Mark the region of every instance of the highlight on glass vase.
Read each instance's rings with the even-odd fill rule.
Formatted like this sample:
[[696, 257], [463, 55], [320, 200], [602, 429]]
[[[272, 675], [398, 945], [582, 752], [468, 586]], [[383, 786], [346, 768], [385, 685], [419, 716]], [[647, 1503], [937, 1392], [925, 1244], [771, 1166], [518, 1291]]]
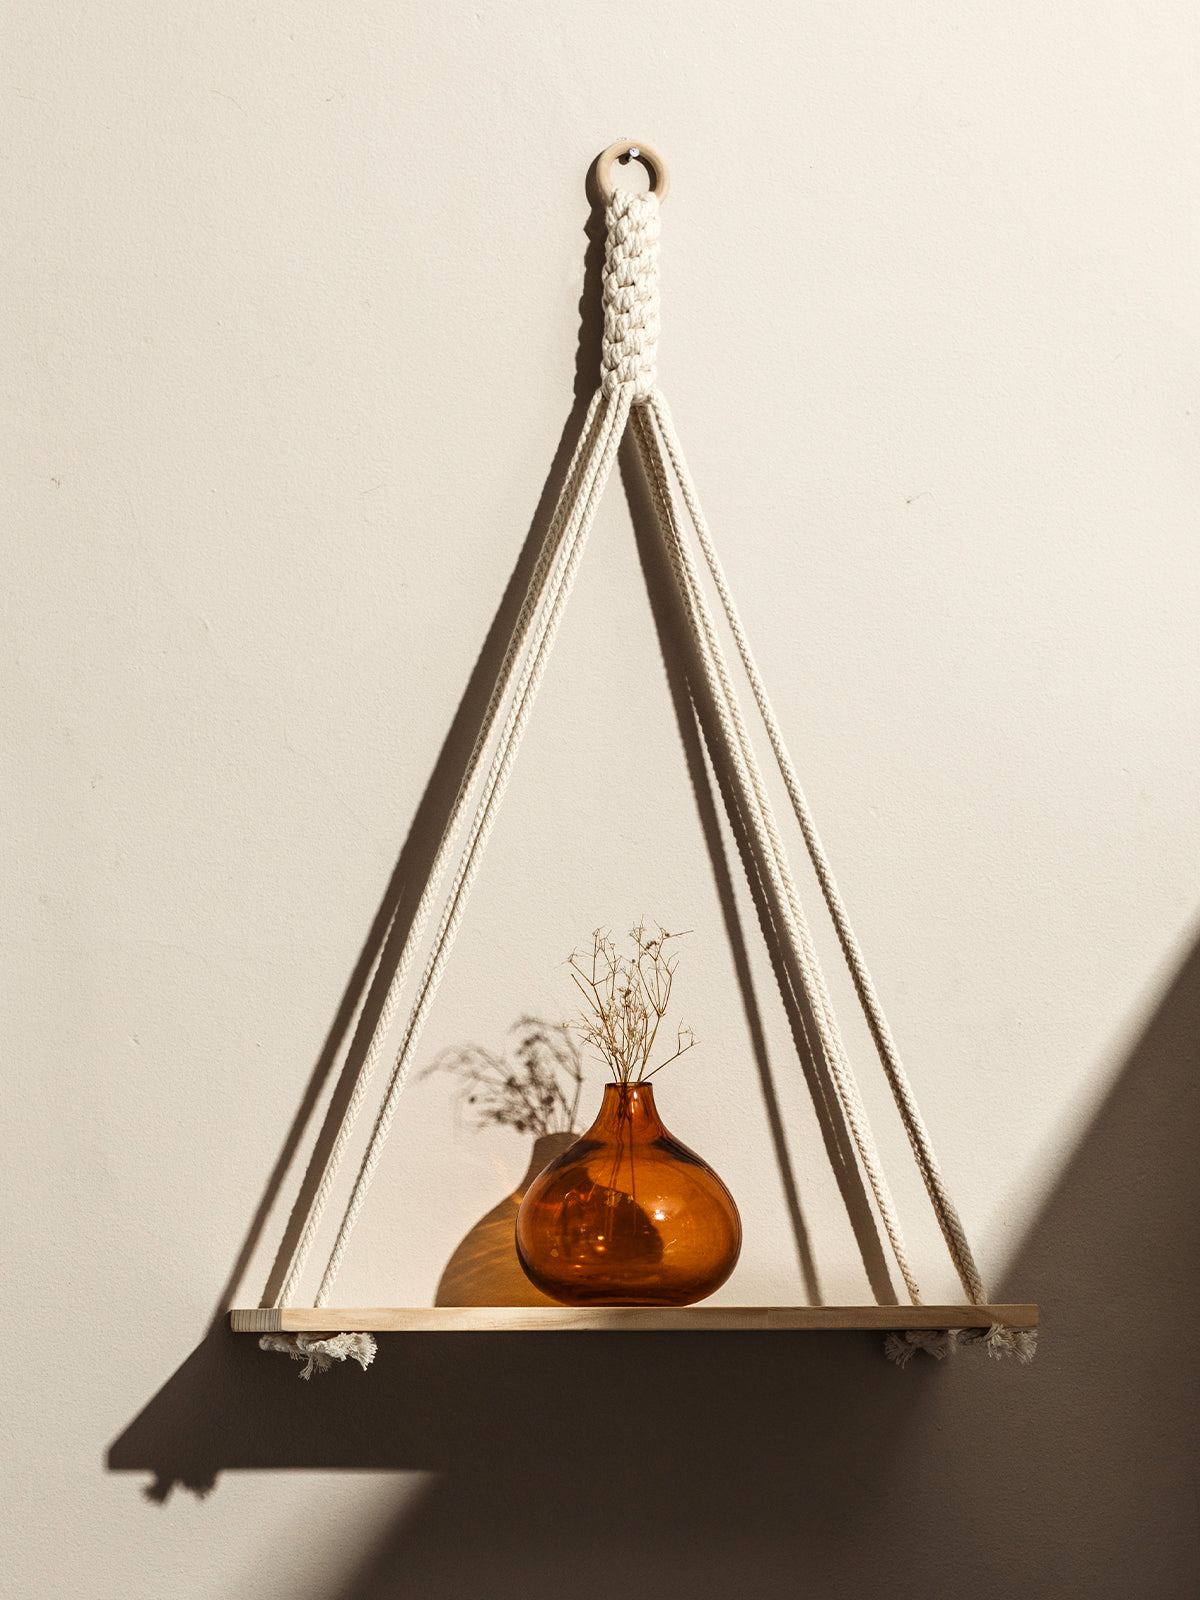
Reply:
[[611, 1074], [595, 1121], [579, 1139], [550, 1162], [526, 1190], [516, 1220], [516, 1248], [521, 1267], [538, 1290], [557, 1302], [574, 1305], [688, 1305], [711, 1295], [726, 1281], [735, 1266], [741, 1246], [741, 1223], [732, 1195], [710, 1165], [671, 1134], [659, 1116], [651, 1079], [695, 1045], [691, 1030], [679, 1022], [668, 1044], [659, 1043], [671, 999], [681, 935], [640, 925], [631, 931], [627, 951], [605, 930], [596, 930], [590, 949], [573, 953], [568, 964], [584, 1005], [571, 1025], [584, 1044], [604, 1061]]

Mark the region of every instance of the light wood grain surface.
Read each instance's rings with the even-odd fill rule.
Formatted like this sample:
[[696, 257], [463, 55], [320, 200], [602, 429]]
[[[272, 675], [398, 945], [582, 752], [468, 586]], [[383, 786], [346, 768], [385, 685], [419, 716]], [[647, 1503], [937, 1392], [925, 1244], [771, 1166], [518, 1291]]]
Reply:
[[1028, 1329], [1038, 1325], [1037, 1305], [1011, 1305], [943, 1306], [647, 1307], [562, 1307], [313, 1308], [301, 1307], [233, 1310], [230, 1314], [233, 1332], [296, 1332], [615, 1331], [901, 1330], [918, 1328], [981, 1327], [994, 1324]]

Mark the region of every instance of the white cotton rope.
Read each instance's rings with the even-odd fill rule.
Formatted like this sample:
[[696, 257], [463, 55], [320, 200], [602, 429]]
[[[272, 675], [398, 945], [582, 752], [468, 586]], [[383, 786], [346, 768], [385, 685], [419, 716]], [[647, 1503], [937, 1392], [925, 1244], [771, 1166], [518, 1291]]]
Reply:
[[[327, 1306], [349, 1241], [381, 1158], [422, 1031], [444, 972], [540, 686], [599, 503], [631, 415], [664, 541], [715, 712], [738, 804], [755, 840], [773, 903], [835, 1090], [902, 1276], [915, 1304], [920, 1298], [894, 1205], [820, 964], [676, 498], [677, 485], [727, 618], [898, 1108], [957, 1271], [973, 1304], [986, 1302], [983, 1286], [930, 1144], [732, 598], [664, 399], [657, 387], [659, 202], [657, 196], [616, 189], [606, 212], [607, 235], [602, 291], [604, 319], [600, 386], [593, 400], [533, 572], [457, 795], [348, 1103], [304, 1221], [276, 1304], [288, 1305], [296, 1293], [419, 948], [456, 848], [459, 855], [394, 1064], [317, 1293], [315, 1306]], [[972, 1330], [917, 1331], [888, 1335], [888, 1355], [902, 1366], [921, 1348], [941, 1358], [958, 1343], [983, 1343], [990, 1353], [1032, 1358], [1033, 1334], [993, 1326]], [[266, 1335], [259, 1343], [305, 1361], [304, 1378], [348, 1357], [367, 1367], [376, 1350], [370, 1335]], [[501, 727], [477, 795], [475, 785], [498, 723]], [[474, 793], [474, 811], [464, 840], [458, 845]]]
[[963, 1288], [972, 1304], [986, 1303], [986, 1293], [956, 1209], [948, 1193], [933, 1148], [842, 899], [750, 646], [702, 511], [664, 398], [657, 391], [650, 402], [748, 677], [834, 925], [862, 1007], [933, 1206]]
[[[755, 833], [761, 864], [765, 867], [842, 1108], [870, 1182], [899, 1268], [915, 1304], [919, 1296], [886, 1180], [773, 815], [695, 564], [684, 536], [663, 450], [664, 442], [725, 608], [849, 965], [932, 1204], [963, 1287], [972, 1304], [986, 1304], [986, 1294], [956, 1210], [950, 1198], [834, 878], [818, 836], [726, 582], [661, 392], [652, 390], [648, 406], [635, 412], [633, 422], [663, 536], [719, 723], [740, 808]], [[1031, 1361], [1036, 1347], [1036, 1332], [994, 1325], [981, 1329], [922, 1331], [890, 1335], [886, 1347], [889, 1358], [904, 1366], [918, 1348], [940, 1357], [958, 1345], [983, 1344], [989, 1355]], [[647, 412], [661, 425], [661, 440]]]
[[914, 1304], [920, 1303], [919, 1289], [907, 1255], [900, 1223], [799, 897], [768, 794], [753, 750], [698, 572], [685, 539], [663, 456], [651, 422], [643, 412], [635, 418], [635, 429], [660, 524], [698, 654], [721, 729], [730, 775], [737, 789], [740, 809], [755, 835], [761, 864], [767, 873], [790, 952], [818, 1032], [821, 1053], [829, 1067], [841, 1107], [873, 1191], [897, 1263]]

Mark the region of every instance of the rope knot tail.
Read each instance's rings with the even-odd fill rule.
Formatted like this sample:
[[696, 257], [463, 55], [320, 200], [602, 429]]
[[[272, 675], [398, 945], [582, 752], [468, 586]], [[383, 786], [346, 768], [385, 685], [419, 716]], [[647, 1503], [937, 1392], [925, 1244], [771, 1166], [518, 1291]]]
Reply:
[[660, 322], [658, 272], [660, 224], [658, 195], [617, 189], [606, 211], [607, 238], [602, 283], [604, 322], [601, 364], [601, 389], [607, 398], [623, 387], [631, 387], [633, 401], [645, 401], [656, 386], [656, 356]]
[[1011, 1357], [1023, 1365], [1030, 1363], [1036, 1354], [1037, 1332], [1033, 1329], [1009, 1328], [995, 1324], [987, 1327], [939, 1330], [923, 1329], [891, 1332], [885, 1337], [886, 1358], [903, 1369], [920, 1350], [940, 1361], [954, 1352], [956, 1348], [982, 1347], [991, 1358], [999, 1360]]
[[334, 1361], [355, 1360], [365, 1372], [377, 1353], [376, 1342], [368, 1332], [343, 1332], [333, 1336], [325, 1337], [303, 1333], [295, 1334], [264, 1334], [259, 1341], [259, 1348], [265, 1351], [286, 1354], [293, 1360], [306, 1363], [299, 1375], [302, 1379], [309, 1380], [314, 1372], [327, 1372]]

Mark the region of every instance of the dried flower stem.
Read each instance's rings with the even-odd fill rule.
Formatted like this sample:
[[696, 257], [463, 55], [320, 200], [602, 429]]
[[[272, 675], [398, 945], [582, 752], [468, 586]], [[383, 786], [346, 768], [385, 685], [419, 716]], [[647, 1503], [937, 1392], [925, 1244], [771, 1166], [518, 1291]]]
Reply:
[[582, 996], [585, 1007], [570, 1026], [603, 1058], [617, 1083], [644, 1082], [695, 1045], [693, 1031], [682, 1023], [677, 1026], [675, 1051], [651, 1069], [647, 1069], [670, 998], [679, 955], [666, 953], [667, 941], [685, 936], [671, 933], [656, 924], [657, 934], [651, 934], [644, 923], [629, 931], [634, 951], [628, 955], [620, 952], [608, 929], [595, 929], [591, 951], [574, 951], [568, 960], [571, 976]]

